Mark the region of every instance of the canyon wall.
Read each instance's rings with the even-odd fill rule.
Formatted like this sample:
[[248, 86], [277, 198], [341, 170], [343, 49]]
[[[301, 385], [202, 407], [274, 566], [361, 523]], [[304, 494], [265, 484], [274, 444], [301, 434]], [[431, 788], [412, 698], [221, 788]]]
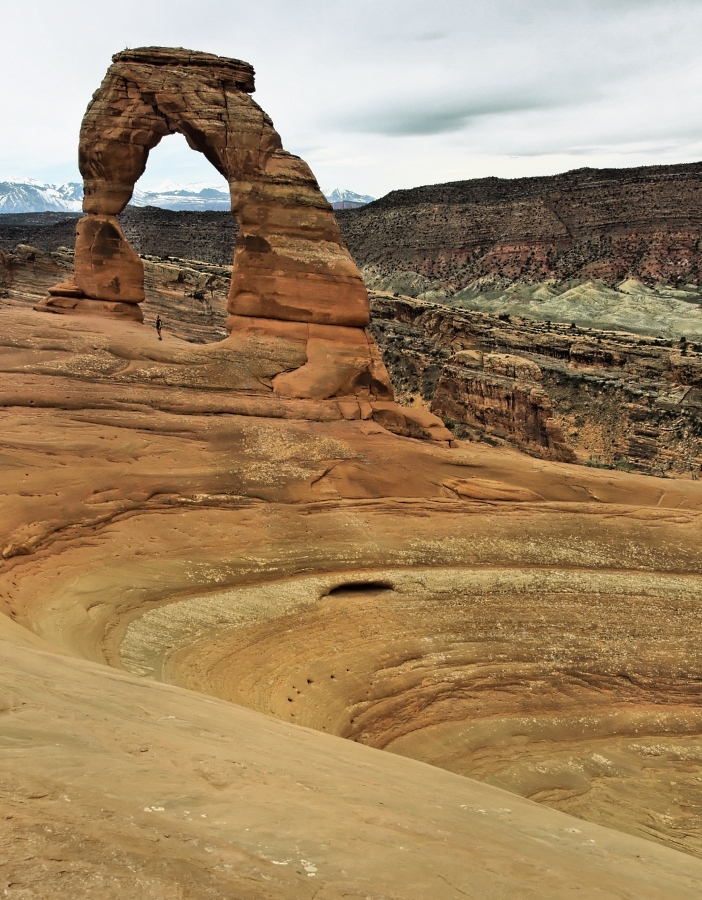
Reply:
[[419, 297], [428, 291], [453, 295], [484, 278], [490, 286], [515, 282], [535, 283], [550, 279], [600, 280], [609, 286], [633, 277], [646, 283], [697, 284], [700, 276], [702, 212], [702, 162], [677, 165], [604, 170], [582, 169], [554, 176], [513, 179], [486, 178], [394, 191], [363, 208], [336, 212], [342, 233], [369, 286]]
[[401, 402], [423, 405], [442, 417], [457, 436], [496, 443], [509, 441], [532, 455], [580, 462], [590, 466], [697, 478], [702, 468], [702, 344], [607, 332], [459, 310], [410, 298], [371, 293], [372, 329]]
[[[531, 285], [550, 278], [558, 281], [599, 279], [610, 286], [632, 277], [646, 283], [699, 284], [702, 222], [702, 162], [678, 165], [606, 170], [585, 169], [553, 176], [521, 179], [488, 178], [396, 191], [364, 207], [335, 212], [343, 238], [370, 286], [415, 296], [427, 291], [453, 294], [484, 278], [486, 288], [519, 281]], [[231, 245], [238, 229], [227, 212], [179, 212], [128, 207], [118, 217], [125, 235], [139, 253], [195, 259], [221, 265], [231, 265]], [[0, 247], [8, 251], [21, 242], [47, 251], [74, 244], [70, 213], [0, 215]]]
[[[531, 455], [666, 476], [698, 477], [702, 460], [702, 343], [588, 329], [452, 308], [407, 297], [371, 292], [371, 331], [399, 400], [405, 405], [403, 430], [407, 428], [407, 415], [420, 419], [430, 412], [442, 418], [458, 438], [516, 445]], [[194, 261], [145, 257], [145, 318], [151, 324], [159, 314], [168, 333], [191, 343], [213, 343], [226, 338], [226, 307], [231, 269]], [[57, 279], [68, 276], [74, 260], [68, 250], [49, 254], [21, 245], [11, 255], [0, 250], [0, 307], [34, 305]], [[376, 418], [390, 414], [377, 402]]]

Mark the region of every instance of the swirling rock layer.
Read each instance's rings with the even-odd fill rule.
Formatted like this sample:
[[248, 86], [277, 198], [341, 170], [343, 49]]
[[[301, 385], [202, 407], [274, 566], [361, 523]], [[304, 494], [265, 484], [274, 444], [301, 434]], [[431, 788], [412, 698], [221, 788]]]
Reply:
[[[701, 876], [698, 798], [701, 762], [698, 718], [701, 485], [535, 460], [507, 448], [415, 441], [388, 432], [355, 401], [285, 399], [271, 389], [282, 368], [262, 334], [249, 333], [241, 344], [191, 345], [134, 323], [87, 317], [50, 317], [14, 306], [0, 311], [3, 428], [0, 443], [6, 488], [0, 500], [0, 679], [0, 790], [4, 876], [37, 896], [55, 897], [69, 889], [99, 897], [227, 896], [276, 897], [373, 897], [536, 896], [561, 899], [573, 884], [617, 898], [696, 897]], [[301, 350], [290, 341], [286, 372], [300, 369]], [[518, 793], [578, 814], [578, 819], [519, 797]]]

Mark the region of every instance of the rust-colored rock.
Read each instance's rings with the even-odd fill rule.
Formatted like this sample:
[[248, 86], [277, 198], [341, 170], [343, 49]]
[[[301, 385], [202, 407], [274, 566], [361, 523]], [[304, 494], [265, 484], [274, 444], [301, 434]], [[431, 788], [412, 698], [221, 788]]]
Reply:
[[100, 301], [89, 298], [66, 295], [50, 295], [37, 304], [36, 309], [46, 312], [79, 315], [96, 315], [143, 323], [143, 313], [137, 304], [114, 301]]
[[[268, 334], [268, 351], [288, 360], [291, 338], [307, 360], [296, 370], [280, 372], [273, 390], [284, 397], [322, 399], [349, 394], [392, 401], [392, 385], [370, 335], [364, 330], [370, 323], [368, 296], [362, 278], [342, 240], [333, 212], [305, 161], [285, 151], [268, 115], [249, 97], [254, 88], [254, 72], [249, 63], [181, 49], [143, 48], [118, 53], [88, 108], [81, 127], [79, 163], [85, 186], [84, 217], [78, 224], [75, 257], [75, 289], [61, 285], [37, 307], [54, 312], [95, 312], [141, 319], [141, 312], [124, 310], [124, 304], [138, 305], [144, 298], [144, 265], [125, 239], [116, 217], [131, 199], [134, 185], [145, 169], [149, 152], [167, 134], [182, 133], [191, 147], [203, 153], [230, 184], [233, 212], [239, 226], [228, 304], [230, 339], [234, 344], [246, 333]], [[285, 329], [282, 324], [299, 323], [300, 329]]]
[[[123, 247], [124, 238], [114, 218], [130, 201], [135, 183], [144, 172], [149, 152], [167, 134], [182, 133], [192, 148], [203, 153], [230, 184], [233, 211], [240, 229], [229, 303], [231, 314], [364, 328], [370, 322], [367, 295], [359, 273], [343, 243], [333, 213], [306, 162], [285, 151], [268, 115], [248, 96], [254, 91], [254, 70], [247, 62], [181, 49], [143, 48], [118, 53], [85, 115], [81, 129], [79, 163], [85, 186], [84, 210], [89, 216], [79, 224], [76, 263], [78, 284], [91, 298], [139, 303], [144, 297], [132, 283], [140, 279], [136, 264]], [[87, 258], [94, 237], [106, 244], [96, 263], [108, 280], [95, 276], [95, 263]]]
[[[398, 298], [371, 292], [372, 332], [394, 383], [400, 403], [421, 401], [453, 423], [454, 436], [506, 440], [537, 456], [551, 455], [555, 459], [574, 458], [588, 465], [699, 479], [702, 469], [702, 446], [699, 423], [702, 412], [702, 344], [693, 341], [675, 342], [620, 332], [593, 332], [587, 329], [455, 309], [406, 297]], [[530, 420], [542, 423], [531, 439], [525, 439], [526, 410], [524, 404], [531, 392], [517, 399], [513, 389], [526, 382], [546, 393]]]
[[702, 162], [682, 164], [610, 169], [586, 168], [551, 176], [504, 179], [491, 177], [397, 190], [366, 206], [337, 212], [342, 233], [369, 286], [431, 300], [460, 293], [505, 290], [508, 285], [540, 283], [549, 278], [561, 283], [571, 279], [600, 280], [612, 286], [632, 277], [652, 286], [662, 282], [681, 285], [699, 283], [702, 252], [699, 239], [702, 204]]
[[126, 240], [115, 216], [95, 216], [84, 217], [78, 222], [75, 256], [75, 279], [77, 287], [86, 296], [97, 300], [114, 301], [125, 303], [138, 303], [144, 300], [144, 269], [142, 261]]
[[362, 329], [309, 325], [306, 347], [307, 363], [297, 370], [278, 376], [274, 382], [274, 391], [284, 396], [299, 397], [325, 398], [339, 395], [364, 395], [392, 399], [392, 390], [387, 381], [386, 371], [370, 336]]
[[85, 296], [82, 290], [77, 285], [75, 281], [75, 276], [63, 282], [50, 287], [48, 292], [50, 297], [68, 297], [81, 299]]
[[[554, 459], [574, 461], [575, 456], [566, 443], [559, 425], [553, 416], [552, 404], [547, 394], [534, 378], [526, 380], [512, 374], [515, 370], [521, 374], [527, 365], [505, 363], [506, 359], [519, 359], [503, 354], [485, 354], [483, 369], [471, 365], [464, 368], [456, 358], [456, 364], [445, 367], [432, 402], [432, 409], [446, 419], [462, 422], [510, 439], [540, 455], [544, 454]], [[499, 357], [499, 368], [490, 370], [488, 363]]]

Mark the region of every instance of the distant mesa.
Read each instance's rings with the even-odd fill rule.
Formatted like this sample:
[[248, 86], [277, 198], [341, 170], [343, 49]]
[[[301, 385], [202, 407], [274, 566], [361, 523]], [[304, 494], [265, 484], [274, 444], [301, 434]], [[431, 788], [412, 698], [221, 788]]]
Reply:
[[[632, 278], [650, 286], [662, 283], [679, 286], [699, 284], [702, 261], [700, 226], [702, 219], [702, 162], [617, 169], [586, 168], [551, 176], [509, 179], [483, 178], [393, 191], [363, 209], [340, 211], [337, 218], [345, 241], [370, 288], [487, 311], [527, 313], [532, 296], [516, 297], [511, 285], [538, 285], [549, 280], [568, 288], [568, 280], [599, 281], [610, 287]], [[510, 309], [510, 298], [520, 300], [520, 309]], [[509, 290], [499, 305], [492, 303]], [[535, 301], [544, 299], [542, 291]]]

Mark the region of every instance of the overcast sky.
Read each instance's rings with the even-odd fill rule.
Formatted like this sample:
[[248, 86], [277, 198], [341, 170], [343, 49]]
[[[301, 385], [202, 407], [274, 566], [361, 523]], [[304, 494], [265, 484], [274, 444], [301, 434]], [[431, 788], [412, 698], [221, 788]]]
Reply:
[[[702, 160], [702, 0], [371, 0], [172, 0], [0, 0], [0, 177], [27, 176], [51, 182], [79, 181], [76, 159], [80, 120], [114, 53], [128, 46], [183, 46], [247, 60], [256, 67], [256, 99], [271, 116], [286, 148], [309, 161], [322, 187], [340, 187], [380, 196], [391, 189], [489, 175], [508, 177], [554, 173], [584, 166], [625, 166]], [[219, 182], [219, 176], [201, 155], [189, 150], [180, 136], [166, 138], [152, 153], [141, 187], [151, 188], [166, 180]]]

